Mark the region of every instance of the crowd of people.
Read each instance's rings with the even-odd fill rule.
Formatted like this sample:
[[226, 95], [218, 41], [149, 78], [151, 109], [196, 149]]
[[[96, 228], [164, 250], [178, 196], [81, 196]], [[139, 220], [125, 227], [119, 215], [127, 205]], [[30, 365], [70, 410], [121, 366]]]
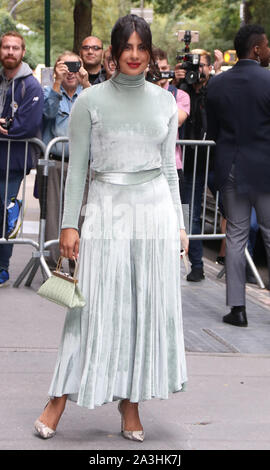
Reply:
[[[54, 164], [49, 168], [47, 198], [46, 241], [59, 239], [59, 218], [63, 218], [60, 243], [50, 247], [49, 267], [54, 270], [60, 255], [70, 259], [78, 257], [80, 233], [82, 237], [80, 252], [82, 259], [79, 282], [87, 301], [79, 322], [71, 311], [67, 314], [63, 337], [49, 394], [51, 398], [34, 427], [43, 438], [53, 437], [68, 398], [89, 408], [118, 399], [124, 438], [143, 442], [144, 432], [138, 413], [138, 402], [153, 397], [167, 398], [169, 392], [181, 390], [187, 379], [183, 341], [180, 288], [180, 241], [191, 262], [191, 270], [187, 277], [188, 282], [200, 282], [205, 278], [202, 240], [187, 240], [181, 203], [189, 205], [195, 196], [190, 233], [199, 234], [201, 230], [201, 207], [205, 181], [206, 163], [206, 147], [199, 147], [195, 182], [193, 178], [194, 162], [194, 147], [186, 146], [184, 163], [178, 139], [196, 140], [213, 139], [217, 146], [211, 150], [207, 184], [213, 195], [220, 191], [219, 208], [222, 215], [222, 229], [226, 236], [226, 251], [223, 243], [217, 259], [226, 265], [227, 304], [232, 310], [222, 318], [224, 322], [237, 326], [248, 326], [245, 304], [246, 263], [244, 250], [249, 240], [252, 251], [254, 240], [250, 237], [251, 215], [261, 229], [270, 268], [270, 231], [269, 194], [270, 166], [268, 154], [270, 143], [270, 74], [264, 68], [270, 64], [270, 49], [263, 27], [252, 25], [241, 27], [235, 38], [235, 47], [239, 61], [229, 72], [221, 72], [222, 52], [216, 49], [212, 75], [211, 54], [202, 49], [190, 51], [200, 57], [198, 81], [191, 84], [185, 83], [186, 71], [180, 63], [175, 66], [173, 79], [158, 77], [153, 84], [146, 81], [147, 71], [151, 67], [165, 73], [171, 69], [166, 52], [152, 45], [151, 31], [146, 22], [133, 14], [119, 19], [112, 31], [111, 46], [105, 50], [101, 39], [90, 35], [82, 41], [79, 54], [66, 50], [55, 61], [53, 86], [42, 88], [23, 59], [25, 52], [25, 41], [19, 33], [10, 31], [2, 35], [0, 42], [0, 193], [1, 229], [8, 240], [16, 235], [21, 207], [17, 196], [24, 174], [24, 143], [12, 142], [7, 179], [7, 139], [27, 139], [38, 135], [46, 145], [55, 137], [70, 136], [70, 142], [64, 146], [63, 197], [65, 201], [64, 208], [60, 207], [60, 196], [63, 147], [58, 143], [51, 149], [50, 158]], [[105, 213], [104, 197], [110, 197], [113, 203], [134, 205], [151, 201], [154, 209], [155, 242], [143, 238], [127, 243], [107, 239], [104, 226], [99, 240], [89, 238], [81, 213], [81, 206], [93, 201]], [[0, 287], [8, 283], [12, 244], [0, 244]], [[30, 148], [26, 160], [26, 175], [34, 166]], [[37, 195], [41, 197], [41, 171], [37, 171]], [[160, 229], [166, 234], [165, 240], [157, 240]], [[90, 165], [93, 170], [93, 180], [89, 178]], [[88, 328], [91, 316], [93, 331]], [[161, 318], [166, 318], [166, 325], [162, 325]]]
[[[0, 111], [2, 125], [0, 129], [2, 137], [18, 138], [41, 137], [46, 146], [54, 137], [67, 136], [69, 118], [72, 107], [82, 90], [110, 79], [115, 72], [116, 67], [111, 55], [110, 46], [105, 51], [101, 39], [91, 35], [83, 40], [78, 55], [71, 51], [64, 51], [57, 59], [54, 66], [54, 78], [53, 85], [42, 90], [38, 82], [34, 79], [31, 69], [23, 60], [25, 52], [25, 43], [23, 37], [15, 32], [8, 32], [1, 37], [1, 59], [2, 69], [0, 79], [1, 104]], [[211, 54], [204, 49], [193, 49], [191, 53], [200, 55], [199, 78], [195, 83], [189, 84], [185, 82], [186, 71], [180, 63], [174, 66], [174, 79], [163, 78], [155, 81], [157, 85], [171, 92], [175, 98], [178, 109], [178, 138], [201, 141], [207, 137], [207, 90], [214, 77], [222, 73], [223, 55], [218, 49], [214, 51], [215, 64], [211, 65]], [[190, 145], [185, 147], [184, 176], [181, 145], [176, 145], [175, 155], [181, 201], [191, 207], [192, 193], [194, 198], [192, 220], [190, 220], [190, 234], [201, 234], [201, 209], [205, 183], [205, 173], [207, 168], [208, 174], [207, 185], [215, 198], [218, 189], [214, 173], [215, 150], [211, 148], [209, 166], [206, 167], [206, 147], [198, 146], [196, 168], [196, 178], [193, 177], [194, 165], [194, 146]], [[45, 241], [58, 239], [62, 212], [60, 205], [60, 186], [62, 166], [62, 143], [55, 145], [49, 157], [55, 164], [49, 168]], [[23, 177], [22, 143], [15, 143], [12, 147], [7, 198], [6, 237], [10, 239], [15, 237], [18, 230], [20, 221], [21, 201], [16, 197]], [[191, 269], [187, 276], [187, 281], [198, 282], [205, 278], [203, 263], [203, 241], [190, 239], [189, 250]], [[1, 244], [0, 249], [0, 286], [4, 286], [9, 280], [9, 261], [12, 254], [13, 245]], [[0, 147], [1, 156], [0, 181], [2, 207], [5, 196], [7, 145], [2, 141]], [[167, 52], [155, 46], [153, 52], [156, 66], [160, 72], [167, 72], [172, 69], [168, 61]], [[257, 233], [259, 228], [255, 208], [252, 207], [248, 245], [249, 252], [253, 256]], [[55, 269], [60, 255], [57, 242], [50, 246], [50, 255], [46, 260], [51, 270]], [[226, 233], [226, 218], [222, 198], [219, 194], [219, 210], [221, 214], [221, 232]], [[63, 187], [62, 200], [63, 200], [69, 157], [68, 144], [65, 147]], [[225, 240], [222, 240], [217, 260], [218, 264], [225, 264]], [[246, 282], [257, 283], [247, 262], [245, 277]], [[80, 62], [80, 67], [77, 72], [70, 72], [65, 62]], [[42, 168], [38, 167], [37, 194], [41, 194]], [[83, 206], [87, 203], [89, 180], [89, 173], [84, 190]], [[27, 162], [27, 174], [33, 166], [33, 159], [29, 151]], [[10, 127], [6, 128], [4, 120], [11, 117]], [[80, 230], [84, 219], [81, 215], [79, 225]]]
[[[42, 94], [40, 86], [34, 78], [31, 69], [23, 60], [25, 52], [25, 43], [23, 37], [13, 31], [3, 35], [1, 42], [1, 60], [2, 68], [0, 89], [1, 93], [1, 119], [14, 116], [16, 110], [16, 118], [10, 129], [1, 127], [1, 134], [16, 138], [26, 138], [40, 136], [46, 145], [55, 137], [68, 136], [68, 122], [72, 106], [83, 89], [103, 82], [111, 78], [116, 68], [111, 56], [110, 48], [104, 49], [102, 41], [98, 37], [90, 36], [82, 41], [79, 56], [71, 51], [64, 51], [57, 59], [54, 66], [54, 81], [52, 87], [44, 87]], [[169, 91], [174, 95], [178, 109], [178, 123], [179, 131], [177, 138], [202, 141], [207, 137], [207, 120], [206, 109], [207, 89], [212, 78], [221, 73], [221, 67], [223, 63], [223, 54], [218, 49], [214, 51], [215, 64], [211, 65], [211, 54], [204, 49], [193, 49], [191, 54], [199, 54], [200, 60], [199, 68], [200, 78], [194, 83], [188, 85], [185, 81], [186, 72], [181, 63], [175, 65], [173, 80], [166, 78], [156, 80], [156, 84]], [[184, 178], [181, 145], [176, 145], [175, 155], [181, 201], [191, 207], [192, 194], [194, 185], [194, 196], [192, 222], [190, 219], [190, 234], [201, 234], [201, 209], [205, 183], [206, 161], [206, 147], [198, 146], [196, 168], [196, 178], [193, 180], [194, 160], [194, 146], [190, 145], [185, 147]], [[62, 143], [55, 145], [49, 157], [55, 163], [49, 169], [47, 200], [47, 214], [45, 240], [57, 240], [59, 236], [60, 223], [62, 212], [60, 205], [60, 186], [62, 166]], [[17, 143], [12, 149], [7, 200], [7, 221], [6, 236], [10, 239], [15, 237], [19, 227], [20, 219], [21, 201], [16, 197], [23, 177], [22, 156], [22, 144]], [[191, 240], [189, 246], [189, 257], [191, 269], [187, 276], [187, 281], [198, 282], [205, 278], [203, 266], [203, 242], [199, 240]], [[9, 278], [9, 260], [12, 254], [12, 245], [0, 245], [0, 286], [5, 285]], [[153, 50], [156, 65], [160, 72], [167, 72], [172, 69], [168, 61], [167, 52], [155, 46]], [[253, 256], [257, 233], [259, 228], [254, 207], [252, 207], [248, 245], [249, 252]], [[215, 198], [217, 189], [214, 173], [214, 151], [212, 147], [210, 154], [207, 185]], [[51, 270], [55, 269], [60, 255], [58, 244], [54, 243], [50, 248], [50, 255], [46, 260]], [[3, 204], [4, 199], [6, 160], [1, 158], [1, 200]], [[226, 233], [226, 218], [221, 196], [219, 194], [219, 210], [221, 214], [221, 232]], [[217, 262], [225, 265], [225, 238], [221, 243]], [[63, 198], [69, 157], [67, 144], [65, 150]], [[65, 62], [81, 62], [78, 72], [70, 72]], [[246, 267], [246, 282], [257, 283], [247, 262]], [[42, 168], [38, 167], [37, 193], [41, 194]], [[27, 88], [26, 97], [19, 89], [25, 89], [25, 76], [31, 83], [32, 89]], [[87, 202], [89, 179], [87, 177], [83, 201], [84, 206]], [[28, 173], [33, 163], [29, 152], [27, 164]], [[2, 142], [0, 148], [2, 155], [7, 154], [6, 145]], [[37, 95], [30, 107], [31, 92]], [[16, 89], [16, 105], [11, 105], [14, 99], [14, 89]], [[21, 100], [23, 105], [18, 111], [16, 107]], [[84, 219], [81, 215], [79, 226], [80, 230]]]

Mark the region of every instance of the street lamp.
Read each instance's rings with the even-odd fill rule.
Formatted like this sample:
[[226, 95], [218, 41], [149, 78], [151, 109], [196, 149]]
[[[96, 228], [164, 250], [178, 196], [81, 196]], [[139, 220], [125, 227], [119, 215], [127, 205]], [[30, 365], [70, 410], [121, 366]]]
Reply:
[[16, 8], [26, 0], [21, 0], [15, 4], [11, 9], [9, 13], [11, 15], [11, 17], [13, 13]]
[[45, 6], [45, 53], [45, 65], [46, 67], [50, 67], [50, 0], [45, 0], [44, 6]]

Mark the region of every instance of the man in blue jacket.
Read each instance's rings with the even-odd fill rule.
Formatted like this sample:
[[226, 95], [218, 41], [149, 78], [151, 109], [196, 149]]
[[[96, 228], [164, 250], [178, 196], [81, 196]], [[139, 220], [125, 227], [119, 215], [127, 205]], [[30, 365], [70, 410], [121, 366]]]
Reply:
[[255, 208], [259, 225], [264, 239], [269, 268], [270, 270], [270, 72], [264, 67], [268, 67], [270, 59], [270, 50], [267, 37], [263, 28], [258, 25], [246, 25], [239, 30], [235, 38], [235, 48], [239, 60], [233, 68], [211, 80], [208, 89], [207, 109], [208, 113], [208, 128], [209, 138], [216, 141], [215, 169], [216, 181], [221, 192], [227, 220], [226, 255], [226, 270], [227, 304], [231, 307], [231, 311], [223, 317], [223, 321], [232, 325], [244, 327], [248, 325], [245, 306], [245, 271], [246, 263], [244, 251], [248, 241], [250, 226], [251, 207]]
[[[28, 65], [22, 61], [25, 54], [25, 43], [23, 37], [16, 32], [11, 31], [4, 34], [0, 39], [0, 59], [2, 66], [0, 70], [0, 191], [0, 232], [2, 236], [7, 165], [7, 155], [8, 151], [7, 139], [25, 139], [35, 137], [42, 123], [43, 95], [41, 86], [33, 76], [32, 71]], [[25, 155], [25, 144], [21, 142], [11, 142], [7, 196], [7, 225], [5, 229], [5, 238], [12, 238], [16, 236], [17, 224], [20, 208], [20, 202], [16, 199], [24, 175]], [[13, 244], [0, 244], [0, 287], [6, 285], [9, 278], [8, 268], [13, 248]], [[27, 155], [26, 174], [28, 174], [33, 166], [30, 150]]]
[[[56, 137], [68, 136], [68, 127], [69, 119], [72, 107], [80, 93], [86, 88], [90, 87], [88, 73], [81, 64], [77, 72], [71, 72], [68, 68], [67, 63], [81, 63], [81, 59], [78, 55], [71, 51], [64, 51], [57, 59], [54, 68], [54, 81], [53, 86], [44, 88], [43, 128], [42, 139], [46, 145]], [[69, 153], [68, 144], [65, 145], [65, 153], [63, 167], [62, 166], [62, 143], [58, 143], [51, 148], [50, 159], [54, 161], [54, 166], [49, 167], [47, 193], [47, 207], [45, 233], [45, 241], [58, 239], [60, 223], [59, 218], [64, 207], [60, 207], [61, 185], [62, 177], [63, 181], [62, 202], [64, 199], [64, 191], [66, 178], [68, 169]], [[49, 247], [50, 255], [46, 259], [48, 265], [51, 270], [55, 270], [60, 255], [58, 243]], [[86, 184], [84, 196], [83, 205], [87, 203], [88, 185]], [[38, 169], [39, 175], [43, 172], [42, 168]]]

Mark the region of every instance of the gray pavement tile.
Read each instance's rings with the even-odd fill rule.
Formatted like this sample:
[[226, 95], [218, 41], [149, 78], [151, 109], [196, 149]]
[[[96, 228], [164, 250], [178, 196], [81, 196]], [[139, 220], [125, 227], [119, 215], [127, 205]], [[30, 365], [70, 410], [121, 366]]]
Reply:
[[[53, 370], [65, 316], [65, 309], [50, 303], [35, 294], [42, 281], [42, 277], [39, 270], [30, 289], [22, 285], [17, 290], [11, 286], [0, 290], [0, 412], [1, 416], [0, 449], [105, 449], [109, 450], [142, 449], [269, 449], [270, 435], [269, 389], [270, 383], [270, 333], [269, 292], [252, 287], [247, 290], [249, 328], [238, 328], [222, 323], [222, 316], [229, 310], [225, 305], [225, 279], [217, 280], [215, 265], [206, 262], [207, 280], [197, 284], [187, 283], [182, 272], [183, 313], [189, 380], [186, 392], [173, 395], [169, 400], [153, 400], [141, 404], [142, 418], [147, 434], [146, 442], [138, 444], [123, 439], [120, 434], [120, 419], [115, 402], [90, 411], [69, 403], [58, 428], [56, 437], [46, 442], [34, 435], [33, 422], [41, 412], [42, 406], [45, 402]], [[14, 281], [31, 256], [31, 246], [15, 247], [11, 267], [11, 276]]]
[[[190, 283], [182, 278], [183, 319], [185, 342], [187, 351], [196, 352], [206, 352], [227, 353], [231, 352], [267, 354], [270, 353], [270, 309], [268, 303], [270, 299], [269, 291], [260, 289], [256, 286], [252, 287], [248, 286], [247, 293], [247, 313], [249, 325], [248, 328], [241, 328], [222, 323], [222, 318], [231, 309], [225, 305], [225, 279], [219, 280], [216, 276], [219, 270], [213, 263], [207, 262], [205, 270], [208, 272], [204, 281], [197, 283]], [[257, 301], [259, 296], [260, 302]]]
[[42, 410], [42, 405], [45, 401], [55, 359], [55, 354], [48, 352], [1, 352], [0, 357], [0, 381], [2, 385], [0, 391], [1, 424], [0, 433], [0, 449], [5, 449], [100, 450], [119, 450], [130, 449], [135, 451], [140, 449], [155, 450], [163, 449], [172, 450], [210, 449], [270, 449], [270, 413], [268, 403], [268, 391], [270, 386], [269, 357], [242, 355], [187, 354], [189, 380], [186, 391], [171, 395], [169, 400], [152, 400], [140, 404], [141, 416], [146, 432], [145, 443], [134, 443], [123, 439], [120, 434], [120, 419], [116, 403], [107, 404], [94, 410], [88, 410], [69, 402], [58, 427], [56, 436], [46, 442], [34, 434], [33, 423]]

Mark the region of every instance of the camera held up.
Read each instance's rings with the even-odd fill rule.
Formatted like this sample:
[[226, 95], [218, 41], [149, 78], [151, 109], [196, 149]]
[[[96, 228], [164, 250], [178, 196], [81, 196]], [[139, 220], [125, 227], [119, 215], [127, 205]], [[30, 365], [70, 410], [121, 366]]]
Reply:
[[13, 120], [13, 118], [11, 117], [6, 117], [5, 119], [5, 123], [1, 124], [1, 127], [6, 130], [9, 130], [12, 124]]
[[78, 61], [68, 61], [64, 62], [65, 64], [66, 65], [67, 65], [69, 72], [73, 72], [74, 73], [78, 72], [81, 66], [81, 63]]
[[146, 80], [154, 83], [155, 83], [163, 79], [173, 79], [175, 76], [174, 71], [170, 70], [171, 71], [160, 71], [160, 70], [157, 63], [155, 63], [155, 65], [150, 67], [148, 73], [147, 71]]
[[178, 39], [185, 41], [185, 47], [183, 50], [184, 54], [177, 54], [176, 58], [177, 62], [182, 62], [181, 68], [186, 70], [186, 75], [184, 80], [186, 84], [191, 85], [200, 81], [200, 77], [201, 75], [199, 71], [200, 61], [200, 54], [190, 54], [190, 45], [191, 41], [193, 42], [198, 41], [198, 31], [191, 31], [187, 30], [185, 31], [179, 31]]

